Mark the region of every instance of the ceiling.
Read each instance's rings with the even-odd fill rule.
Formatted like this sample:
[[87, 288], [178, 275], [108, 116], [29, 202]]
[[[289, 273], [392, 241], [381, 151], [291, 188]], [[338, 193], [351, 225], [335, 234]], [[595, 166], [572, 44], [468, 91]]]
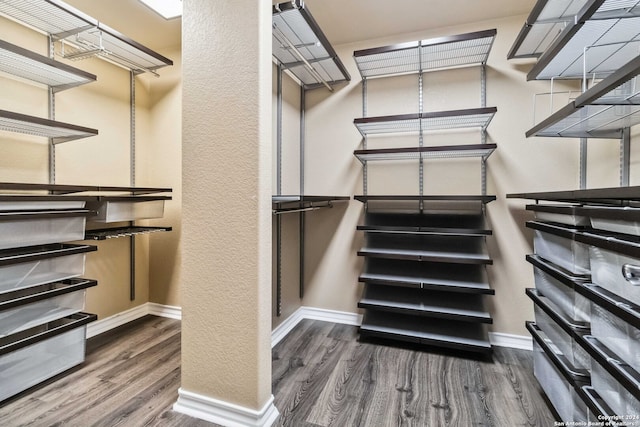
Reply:
[[[399, 0], [305, 0], [307, 6], [329, 40], [334, 45], [421, 31], [432, 28], [440, 28], [510, 16], [527, 14], [533, 7], [535, 0]], [[179, 46], [181, 42], [181, 19], [166, 20], [153, 12], [137, 0], [111, 0], [107, 1], [85, 0], [64, 0], [69, 4], [90, 15], [127, 36], [153, 49], [160, 49]], [[282, 0], [271, 0], [275, 4]]]

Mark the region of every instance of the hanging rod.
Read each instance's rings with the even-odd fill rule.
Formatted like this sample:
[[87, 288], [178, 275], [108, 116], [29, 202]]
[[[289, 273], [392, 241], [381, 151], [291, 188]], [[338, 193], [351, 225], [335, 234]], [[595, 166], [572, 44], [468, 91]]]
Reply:
[[317, 81], [325, 86], [329, 91], [333, 92], [335, 90], [328, 83], [326, 80], [324, 80], [316, 70], [308, 61], [295, 45], [288, 38], [278, 27], [274, 22], [272, 25], [273, 30], [276, 34], [278, 39], [284, 42], [290, 50], [306, 67], [310, 73]]

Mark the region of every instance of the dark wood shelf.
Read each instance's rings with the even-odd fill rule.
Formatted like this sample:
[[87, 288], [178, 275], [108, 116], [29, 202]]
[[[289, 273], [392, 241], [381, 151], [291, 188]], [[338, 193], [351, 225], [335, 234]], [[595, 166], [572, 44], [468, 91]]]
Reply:
[[443, 322], [433, 321], [435, 322], [416, 321], [416, 316], [408, 316], [400, 314], [375, 311], [366, 311], [360, 330], [360, 335], [388, 339], [397, 340], [425, 345], [479, 353], [490, 354], [492, 351], [485, 325], [478, 323], [459, 322], [453, 321]]
[[471, 322], [492, 323], [492, 319], [489, 313], [484, 310], [482, 296], [478, 294], [460, 294], [451, 299], [451, 293], [405, 288], [397, 288], [368, 284], [366, 288], [363, 297], [358, 304], [359, 308], [435, 318]]
[[497, 148], [497, 144], [465, 144], [464, 145], [432, 146], [376, 149], [355, 150], [354, 154], [361, 162], [376, 161], [410, 160], [413, 159], [417, 160], [477, 157], [486, 160]]
[[371, 258], [366, 260], [365, 269], [359, 277], [359, 282], [397, 287], [405, 287], [429, 290], [439, 290], [449, 292], [494, 295], [495, 291], [490, 287], [485, 266], [470, 264], [450, 264], [424, 261], [420, 262], [401, 260], [391, 260], [379, 258]]

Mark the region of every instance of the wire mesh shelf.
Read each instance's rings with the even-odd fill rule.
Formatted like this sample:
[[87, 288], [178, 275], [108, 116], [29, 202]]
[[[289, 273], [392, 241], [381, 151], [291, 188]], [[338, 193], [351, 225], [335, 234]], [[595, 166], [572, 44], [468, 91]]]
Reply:
[[159, 68], [174, 64], [171, 60], [136, 42], [63, 2], [58, 0], [3, 0], [0, 4], [0, 13], [45, 33], [65, 43], [65, 49], [69, 49], [68, 42], [76, 49], [85, 53], [76, 57], [81, 58], [97, 55], [137, 73], [148, 72], [154, 73]]
[[65, 123], [17, 113], [4, 110], [0, 110], [0, 130], [51, 138], [54, 144], [65, 142], [97, 135], [98, 130]]
[[638, 77], [640, 73], [640, 57], [636, 57], [621, 68], [579, 96], [572, 102], [527, 132], [526, 136], [546, 136], [588, 138], [621, 138], [622, 130], [640, 123], [640, 82]]
[[97, 76], [51, 59], [2, 40], [0, 40], [0, 71], [22, 78], [46, 85], [52, 88], [54, 92], [58, 92], [70, 88], [95, 81]]
[[486, 62], [495, 38], [496, 29], [463, 34], [382, 47], [355, 51], [353, 55], [361, 75], [363, 78], [412, 73], [465, 66], [482, 64]]
[[485, 159], [489, 157], [498, 146], [495, 144], [470, 144], [466, 145], [434, 146], [395, 148], [358, 150], [354, 151], [354, 155], [362, 162], [371, 161], [398, 160], [438, 159], [455, 158], [478, 157]]
[[116, 238], [127, 237], [138, 235], [155, 233], [160, 232], [167, 232], [172, 230], [172, 227], [148, 227], [132, 226], [130, 227], [121, 227], [106, 229], [90, 230], [86, 230], [85, 235], [85, 240], [104, 240]]
[[338, 202], [350, 201], [350, 196], [321, 196], [313, 195], [309, 196], [305, 195], [274, 195], [272, 198], [272, 209], [275, 214], [313, 210], [328, 207], [333, 207], [333, 203]]
[[303, 1], [293, 1], [279, 4], [273, 6], [273, 12], [272, 53], [279, 63], [299, 80], [305, 88], [310, 89], [325, 85], [330, 87], [336, 84], [350, 80], [350, 76], [337, 54], [312, 16]]
[[519, 58], [538, 57], [548, 48], [562, 31], [575, 17], [585, 5], [592, 0], [538, 0], [527, 19], [516, 39], [508, 55], [508, 59]]
[[417, 133], [421, 131], [425, 132], [442, 130], [472, 128], [486, 129], [497, 111], [496, 107], [485, 107], [472, 109], [422, 113], [418, 114], [371, 117], [355, 119], [354, 124], [363, 136], [379, 134], [402, 133]]
[[580, 15], [575, 17], [575, 23], [569, 24], [540, 57], [538, 61], [528, 74], [527, 79], [548, 80], [554, 78], [563, 78], [574, 79], [587, 77], [592, 75], [602, 77], [612, 73], [638, 54], [640, 47], [640, 0], [597, 0], [589, 2], [582, 10]]

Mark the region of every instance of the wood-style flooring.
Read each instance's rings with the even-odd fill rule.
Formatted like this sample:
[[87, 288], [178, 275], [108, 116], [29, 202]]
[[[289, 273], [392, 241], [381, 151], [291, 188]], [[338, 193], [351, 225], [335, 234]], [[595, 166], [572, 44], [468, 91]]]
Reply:
[[[311, 426], [374, 426], [458, 426], [462, 427], [479, 426], [554, 426], [554, 419], [532, 375], [532, 352], [495, 348], [493, 361], [380, 345], [358, 341], [356, 327], [305, 320], [273, 349], [273, 395], [281, 416], [277, 425], [298, 427]], [[89, 341], [86, 362], [66, 374], [0, 404], [0, 426], [125, 426], [202, 427], [215, 425], [171, 411], [180, 383], [180, 321], [149, 316]]]

